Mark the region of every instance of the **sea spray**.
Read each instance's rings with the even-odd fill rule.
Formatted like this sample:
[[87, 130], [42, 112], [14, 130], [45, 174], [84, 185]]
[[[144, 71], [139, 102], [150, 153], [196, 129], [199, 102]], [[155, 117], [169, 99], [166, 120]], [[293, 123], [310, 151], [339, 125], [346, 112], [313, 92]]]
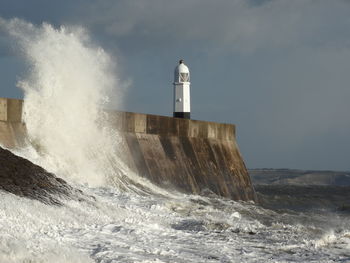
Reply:
[[118, 83], [115, 73], [116, 65], [109, 55], [101, 48], [94, 45], [85, 30], [79, 27], [63, 27], [56, 28], [46, 23], [36, 26], [17, 19], [7, 21], [1, 20], [2, 26], [6, 28], [11, 36], [15, 39], [28, 66], [28, 70], [24, 77], [18, 82], [18, 86], [24, 91], [24, 112], [23, 119], [26, 124], [30, 145], [34, 146], [40, 156], [40, 164], [48, 170], [78, 183], [86, 183], [91, 186], [97, 186], [106, 185], [108, 179], [113, 178], [114, 183], [123, 174], [122, 167], [126, 168], [117, 157], [116, 152], [120, 139], [117, 133], [108, 128], [106, 121], [106, 115], [103, 109], [108, 102], [110, 93], [118, 93]]
[[93, 43], [86, 30], [80, 27], [63, 27], [56, 28], [47, 23], [37, 26], [18, 19], [6, 20], [0, 18], [0, 30], [5, 30], [14, 41], [15, 50], [19, 52], [28, 66], [28, 70], [17, 84], [24, 92], [24, 99], [23, 119], [26, 124], [28, 139], [27, 147], [19, 149], [16, 154], [26, 158], [65, 179], [69, 181], [94, 187], [101, 186], [113, 186], [120, 190], [126, 190], [144, 194], [155, 193], [168, 196], [178, 197], [179, 193], [172, 193], [155, 185], [134, 173], [121, 159], [122, 147], [119, 147], [122, 139], [115, 127], [111, 127], [108, 120], [110, 115], [105, 111], [110, 97], [114, 97], [113, 105], [120, 105], [125, 87], [119, 83], [116, 73], [116, 62], [104, 50]]

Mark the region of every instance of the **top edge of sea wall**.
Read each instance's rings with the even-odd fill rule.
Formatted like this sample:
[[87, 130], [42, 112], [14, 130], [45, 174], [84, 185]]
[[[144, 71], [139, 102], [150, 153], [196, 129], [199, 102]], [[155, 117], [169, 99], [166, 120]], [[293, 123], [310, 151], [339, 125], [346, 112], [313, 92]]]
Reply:
[[[113, 111], [106, 111], [109, 124], [111, 125], [121, 132], [156, 134], [166, 136], [194, 137], [203, 138], [209, 138], [223, 140], [235, 140], [235, 125], [231, 124], [194, 120], [147, 114], [129, 112]], [[10, 122], [14, 123], [22, 121], [23, 100], [6, 98], [0, 98], [0, 121], [5, 122]]]

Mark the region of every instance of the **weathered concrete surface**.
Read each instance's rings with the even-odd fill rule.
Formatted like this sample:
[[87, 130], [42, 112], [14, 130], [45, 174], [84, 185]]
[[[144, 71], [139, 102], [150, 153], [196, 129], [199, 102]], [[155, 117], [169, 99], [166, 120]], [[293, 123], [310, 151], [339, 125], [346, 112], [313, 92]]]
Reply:
[[57, 196], [65, 197], [69, 197], [73, 189], [63, 180], [54, 176], [53, 174], [49, 173], [42, 168], [21, 157], [15, 155], [9, 151], [0, 147], [0, 189], [12, 193], [16, 195], [38, 200], [45, 203], [58, 205], [62, 202], [58, 200]]
[[20, 147], [24, 144], [26, 136], [26, 132], [25, 125], [22, 123], [18, 122], [14, 123], [10, 122], [6, 122], [0, 121], [0, 144], [6, 147], [7, 148], [14, 149], [12, 148]]
[[235, 139], [235, 125], [225, 124], [159, 116], [125, 112], [110, 113], [110, 123], [119, 130], [124, 142], [121, 146], [124, 152], [123, 157], [128, 166], [138, 174], [147, 178], [159, 185], [167, 187], [171, 186], [183, 192], [199, 194], [210, 191], [216, 194], [236, 200], [256, 200], [256, 196], [249, 176]]
[[14, 99], [0, 98], [0, 144], [8, 148], [19, 147], [24, 144], [24, 141], [26, 133], [25, 125], [21, 122], [22, 116], [22, 107], [23, 101]]
[[[120, 134], [123, 139], [120, 145], [121, 156], [131, 169], [140, 175], [149, 179], [153, 182], [164, 187], [171, 187], [183, 192], [199, 194], [210, 192], [236, 200], [256, 200], [255, 192], [235, 139], [235, 125], [182, 119], [152, 115], [124, 112], [109, 112], [109, 122]], [[2, 106], [0, 122], [0, 143], [8, 148], [21, 147], [25, 141], [26, 135], [25, 125], [18, 118], [22, 113], [22, 102], [11, 102], [7, 101], [6, 105], [13, 109], [6, 109]]]
[[21, 122], [22, 116], [22, 109], [23, 101], [21, 100], [4, 98], [0, 98], [0, 121], [13, 122]]

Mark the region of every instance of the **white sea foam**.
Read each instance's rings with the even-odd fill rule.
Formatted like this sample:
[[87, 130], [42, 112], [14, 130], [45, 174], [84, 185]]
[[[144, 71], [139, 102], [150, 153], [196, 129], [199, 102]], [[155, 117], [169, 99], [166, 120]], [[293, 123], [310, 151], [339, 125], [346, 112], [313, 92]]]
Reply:
[[7, 22], [6, 27], [11, 36], [15, 39], [21, 50], [21, 54], [29, 67], [28, 71], [17, 84], [23, 89], [25, 94], [24, 113], [23, 117], [26, 124], [31, 146], [34, 146], [40, 155], [40, 164], [48, 170], [77, 182], [97, 186], [106, 185], [106, 180], [109, 176], [125, 172], [116, 152], [120, 139], [117, 133], [107, 127], [103, 110], [111, 92], [118, 94], [118, 82], [115, 76], [115, 63], [104, 50], [92, 44], [87, 33], [82, 28], [72, 27], [63, 27], [57, 28], [45, 23], [40, 26], [35, 26], [20, 20], [15, 19]]
[[[350, 239], [346, 231], [337, 231], [330, 235], [324, 230], [333, 215], [326, 216], [315, 224], [293, 225], [293, 214], [290, 220], [281, 215], [258, 207], [253, 204], [228, 201], [191, 196], [185, 196], [176, 200], [157, 196], [141, 196], [126, 192], [122, 193], [111, 188], [83, 188], [84, 192], [95, 197], [97, 200], [73, 201], [63, 200], [64, 205], [60, 207], [45, 205], [37, 201], [25, 199], [1, 192], [0, 215], [0, 262], [7, 262], [212, 262], [320, 262], [345, 261], [350, 257], [349, 250]], [[309, 213], [310, 219], [318, 219], [319, 215]], [[264, 217], [269, 219], [262, 224], [260, 217]], [[277, 221], [281, 222], [278, 224], [270, 224]]]

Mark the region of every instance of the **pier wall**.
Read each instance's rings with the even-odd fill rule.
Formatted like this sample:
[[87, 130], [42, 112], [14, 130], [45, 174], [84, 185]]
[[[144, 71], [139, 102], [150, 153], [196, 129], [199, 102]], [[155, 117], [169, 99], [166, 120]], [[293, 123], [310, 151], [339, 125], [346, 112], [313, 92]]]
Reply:
[[22, 117], [22, 109], [23, 101], [21, 100], [14, 99], [0, 98], [0, 144], [10, 149], [24, 145], [24, 141], [26, 137], [26, 133], [25, 124], [21, 121]]
[[[127, 112], [109, 112], [109, 122], [122, 138], [120, 146], [121, 157], [131, 170], [143, 177], [147, 178], [154, 183], [163, 187], [175, 188], [180, 191], [187, 193], [200, 194], [207, 194], [211, 192], [235, 200], [256, 200], [256, 195], [235, 138], [235, 125], [201, 121]], [[8, 148], [20, 147], [25, 143], [26, 133], [25, 124], [21, 122], [23, 100], [0, 99], [0, 144]]]

